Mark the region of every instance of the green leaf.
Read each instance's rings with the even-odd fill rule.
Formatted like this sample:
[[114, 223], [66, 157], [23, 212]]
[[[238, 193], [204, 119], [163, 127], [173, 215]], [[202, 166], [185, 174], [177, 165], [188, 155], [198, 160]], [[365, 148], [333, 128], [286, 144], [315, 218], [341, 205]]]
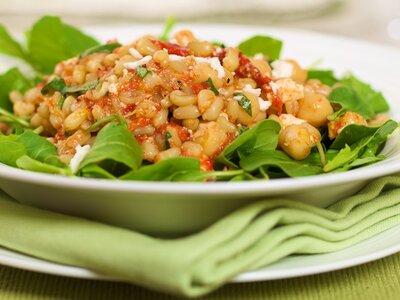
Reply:
[[0, 135], [0, 162], [6, 164], [10, 166], [17, 167], [16, 162], [20, 157], [26, 154], [26, 148], [20, 143], [16, 141], [17, 137], [18, 136], [12, 135]]
[[283, 151], [275, 150], [268, 150], [266, 151], [256, 151], [252, 153], [248, 156], [240, 160], [240, 165], [245, 171], [252, 172], [262, 167], [276, 167], [280, 169], [284, 172], [291, 177], [297, 177], [315, 175], [322, 173], [322, 169], [321, 166], [312, 164], [306, 160], [300, 161], [295, 160], [286, 155]]
[[250, 100], [245, 94], [236, 92], [236, 93], [232, 94], [234, 95], [234, 99], [238, 101], [239, 105], [245, 110], [248, 115], [252, 116], [252, 111], [251, 102]]
[[131, 169], [136, 170], [140, 167], [142, 160], [142, 149], [132, 134], [127, 127], [125, 123], [113, 122], [103, 127], [98, 133], [98, 134], [91, 149], [80, 164], [80, 169], [92, 164], [101, 164], [104, 169], [111, 173], [113, 173], [109, 164], [106, 164], [109, 162], [121, 164]]
[[269, 59], [274, 60], [279, 59], [283, 43], [279, 40], [266, 36], [257, 35], [240, 43], [238, 47], [242, 52], [245, 55], [249, 56], [253, 56], [259, 53], [266, 55]]
[[118, 43], [109, 43], [107, 44], [97, 45], [88, 49], [81, 53], [80, 57], [82, 58], [91, 54], [96, 53], [102, 52], [105, 53], [111, 53], [117, 48], [122, 46], [122, 44]]
[[97, 121], [88, 128], [88, 131], [91, 132], [96, 131], [98, 127], [115, 120], [121, 121], [119, 122], [124, 123], [125, 121], [121, 115], [117, 114], [113, 114], [108, 116], [107, 116]]
[[98, 45], [98, 42], [93, 38], [83, 33], [77, 29], [69, 25], [64, 24], [59, 17], [44, 16], [33, 25], [32, 29], [28, 34], [28, 48], [31, 62], [38, 71], [46, 73], [51, 73], [57, 63], [72, 57], [78, 55], [88, 48]]
[[238, 168], [239, 156], [247, 155], [253, 151], [258, 150], [271, 150], [277, 147], [280, 128], [280, 124], [273, 120], [263, 120], [252, 128], [245, 131], [235, 139], [232, 143], [228, 145], [216, 159], [216, 165], [226, 165], [234, 168]]
[[136, 68], [136, 72], [143, 80], [147, 75], [152, 74], [152, 71], [149, 70], [141, 66], [139, 66]]
[[96, 88], [99, 82], [98, 80], [92, 80], [80, 85], [77, 85], [67, 86], [63, 78], [59, 77], [56, 77], [53, 79], [42, 88], [41, 93], [44, 95], [49, 93], [50, 92], [58, 91], [62, 94], [70, 94], [82, 92]]
[[217, 41], [212, 41], [212, 43], [213, 45], [221, 48], [224, 49], [226, 48], [226, 46], [223, 42]]
[[9, 34], [7, 30], [4, 26], [0, 24], [0, 53], [1, 53], [26, 60], [27, 56], [24, 50], [20, 44]]
[[164, 29], [162, 33], [159, 37], [160, 40], [163, 41], [167, 41], [169, 40], [169, 36], [176, 23], [176, 18], [173, 16], [169, 16], [166, 21], [166, 23]]
[[385, 112], [389, 110], [389, 106], [385, 98], [382, 93], [375, 90], [368, 84], [360, 80], [350, 73], [347, 77], [343, 78], [340, 82], [344, 85], [351, 88], [362, 98], [365, 103], [367, 103], [371, 106], [375, 113]]
[[322, 70], [310, 69], [312, 70], [308, 70], [308, 80], [311, 79], [316, 79], [320, 80], [323, 84], [325, 84], [329, 86], [332, 86], [339, 81], [335, 76], [333, 71], [331, 70]]
[[195, 182], [210, 181], [214, 181], [219, 180], [228, 181], [235, 177], [245, 174], [244, 170], [238, 170], [216, 171], [211, 171], [189, 170], [177, 172], [170, 177], [170, 181], [177, 182]]
[[0, 76], [0, 107], [8, 111], [12, 112], [12, 104], [9, 99], [9, 93], [14, 90], [19, 91], [23, 93], [28, 89], [33, 86], [33, 83], [29, 80], [16, 68], [12, 68]]
[[95, 178], [114, 179], [116, 179], [117, 178], [105, 170], [100, 166], [96, 164], [90, 164], [92, 165], [88, 165], [81, 169], [80, 174], [82, 177]]
[[51, 92], [58, 91], [62, 94], [66, 94], [65, 93], [67, 86], [64, 79], [60, 77], [56, 77], [53, 79], [48, 83], [41, 89], [41, 93], [44, 95], [47, 94]]
[[165, 133], [165, 149], [167, 149], [171, 148], [170, 142], [169, 139], [173, 137], [172, 136], [170, 132], [170, 131], [167, 130]]
[[[177, 157], [160, 161], [160, 162], [142, 167], [138, 170], [130, 172], [119, 178], [125, 180], [154, 181], [171, 181], [171, 178], [178, 173], [183, 172], [196, 171], [200, 171], [200, 161], [197, 159], [186, 157]], [[179, 181], [182, 181], [182, 174]]]
[[48, 164], [59, 167], [66, 166], [59, 160], [56, 146], [42, 137], [30, 130], [29, 130], [19, 135], [16, 141], [24, 145], [25, 146], [27, 155], [34, 159], [42, 162]]
[[219, 93], [214, 84], [211, 78], [209, 77], [206, 82], [209, 86], [211, 91], [213, 91], [213, 92], [217, 97], [219, 94]]
[[361, 115], [368, 120], [372, 118], [375, 114], [372, 106], [367, 102], [361, 98], [355, 91], [348, 87], [343, 86], [334, 89], [328, 96], [329, 100], [333, 103], [340, 104], [342, 108], [340, 112], [350, 111], [355, 112]]
[[36, 160], [26, 155], [24, 155], [19, 158], [16, 162], [17, 167], [22, 169], [36, 172], [45, 173], [64, 175], [72, 175], [69, 170], [68, 168], [61, 168]]

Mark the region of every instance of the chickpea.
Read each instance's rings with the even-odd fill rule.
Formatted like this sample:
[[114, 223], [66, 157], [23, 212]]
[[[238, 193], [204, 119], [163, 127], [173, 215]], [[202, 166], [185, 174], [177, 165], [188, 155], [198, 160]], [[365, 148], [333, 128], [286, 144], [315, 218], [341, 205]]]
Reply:
[[291, 64], [293, 67], [292, 74], [290, 78], [294, 80], [296, 83], [303, 84], [306, 82], [308, 76], [307, 71], [302, 68], [301, 67], [297, 62], [297, 61], [289, 59], [289, 60], [286, 61]]
[[329, 139], [334, 139], [347, 125], [354, 124], [367, 126], [368, 125], [366, 120], [360, 115], [354, 112], [349, 111], [342, 115], [341, 117], [334, 121], [329, 122], [328, 127]]
[[280, 132], [279, 139], [279, 146], [290, 156], [296, 160], [301, 160], [306, 158], [310, 153], [312, 148], [321, 137], [319, 131], [311, 125], [306, 123], [302, 124], [296, 124], [290, 125], [286, 127]]
[[297, 117], [306, 120], [310, 124], [316, 127], [324, 126], [328, 121], [327, 117], [334, 112], [332, 107], [328, 99], [324, 96], [320, 94], [312, 93], [305, 93], [304, 97], [298, 101], [299, 108], [298, 109]]

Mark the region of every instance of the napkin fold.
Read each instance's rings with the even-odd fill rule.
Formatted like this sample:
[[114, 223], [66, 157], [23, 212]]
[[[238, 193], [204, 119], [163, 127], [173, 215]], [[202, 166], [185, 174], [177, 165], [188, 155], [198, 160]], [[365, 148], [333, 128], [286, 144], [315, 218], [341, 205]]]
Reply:
[[159, 239], [129, 230], [87, 220], [25, 206], [14, 201], [4, 194], [0, 195], [0, 246], [54, 262], [86, 268], [159, 291], [193, 297], [203, 295], [219, 287], [241, 272], [259, 268], [292, 254], [314, 254], [331, 252], [346, 248], [392, 227], [400, 224], [400, 177], [391, 176], [378, 179], [370, 183], [356, 195], [339, 201], [327, 208], [322, 209], [288, 199], [271, 199], [260, 201], [239, 209], [199, 233], [179, 239]]

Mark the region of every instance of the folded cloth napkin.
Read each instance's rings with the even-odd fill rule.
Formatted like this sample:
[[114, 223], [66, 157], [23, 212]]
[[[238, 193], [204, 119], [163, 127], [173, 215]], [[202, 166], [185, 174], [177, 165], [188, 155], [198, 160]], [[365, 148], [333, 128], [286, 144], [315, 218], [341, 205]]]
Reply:
[[3, 194], [0, 201], [0, 245], [10, 249], [55, 262], [87, 268], [156, 290], [193, 297], [205, 294], [217, 288], [241, 272], [261, 267], [294, 253], [308, 254], [325, 253], [346, 248], [392, 227], [400, 224], [400, 178], [394, 176], [376, 179], [354, 196], [344, 199], [325, 209], [318, 208], [294, 201], [283, 199], [270, 199], [251, 204], [236, 211], [199, 233], [179, 239], [158, 239], [125, 229], [64, 215], [24, 206], [13, 201]]

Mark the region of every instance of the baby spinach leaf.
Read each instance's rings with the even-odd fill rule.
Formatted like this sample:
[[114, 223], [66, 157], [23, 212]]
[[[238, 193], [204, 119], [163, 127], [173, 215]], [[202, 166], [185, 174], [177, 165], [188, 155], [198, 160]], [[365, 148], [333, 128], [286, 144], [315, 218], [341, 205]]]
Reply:
[[9, 98], [9, 93], [14, 90], [21, 91], [19, 92], [24, 92], [28, 89], [33, 86], [33, 83], [29, 80], [16, 68], [12, 68], [0, 76], [0, 107], [8, 111], [12, 112], [12, 104]]
[[252, 116], [252, 108], [250, 99], [244, 94], [242, 93], [237, 92], [232, 95], [234, 95], [234, 99], [238, 101], [239, 105], [245, 110], [248, 115]]
[[299, 161], [292, 159], [288, 156], [282, 151], [278, 150], [267, 150], [265, 151], [256, 151], [252, 153], [248, 156], [240, 160], [240, 165], [245, 171], [252, 172], [262, 167], [276, 167], [280, 169], [285, 172], [288, 176], [293, 177], [316, 175], [322, 173], [322, 168], [318, 165], [311, 164], [307, 160]]
[[115, 42], [117, 43], [110, 43], [99, 45], [97, 45], [88, 49], [87, 49], [81, 53], [80, 57], [82, 58], [91, 54], [96, 53], [103, 52], [107, 53], [111, 53], [117, 48], [122, 46], [122, 44]]
[[[107, 163], [107, 161], [121, 164], [131, 169], [136, 170], [140, 167], [142, 160], [142, 151], [140, 146], [130, 131], [125, 123], [113, 122], [103, 127], [98, 133], [98, 134], [91, 149], [80, 164], [80, 168], [83, 169], [84, 167], [92, 164]], [[109, 166], [104, 166], [105, 170], [110, 171], [111, 167]]]
[[209, 77], [206, 82], [209, 86], [211, 91], [213, 91], [213, 93], [217, 96], [219, 95], [219, 91], [216, 88], [211, 78]]
[[148, 69], [141, 66], [138, 66], [136, 69], [136, 73], [139, 74], [137, 75], [143, 79], [148, 75], [153, 73], [151, 72], [153, 71], [148, 70]]
[[45, 139], [32, 131], [29, 130], [19, 135], [16, 141], [20, 143], [25, 146], [27, 155], [34, 159], [53, 166], [60, 167], [66, 166], [58, 159], [57, 149], [55, 145]]
[[90, 164], [81, 169], [80, 174], [82, 177], [95, 178], [114, 179], [116, 179], [116, 177], [104, 169], [100, 166], [96, 164]]
[[24, 155], [17, 159], [16, 163], [17, 167], [25, 170], [43, 173], [57, 174], [62, 175], [67, 175], [71, 176], [72, 175], [69, 169], [67, 168], [62, 168], [36, 160], [26, 155]]
[[382, 93], [375, 90], [368, 84], [356, 78], [353, 74], [349, 74], [349, 75], [339, 81], [344, 85], [351, 88], [362, 98], [364, 102], [368, 103], [373, 109], [375, 113], [385, 112], [389, 110], [389, 106], [385, 98]]
[[28, 34], [28, 47], [30, 59], [33, 65], [38, 71], [51, 74], [56, 64], [63, 60], [70, 58], [79, 54], [89, 48], [98, 45], [98, 42], [93, 38], [83, 33], [77, 29], [69, 25], [63, 23], [59, 17], [45, 16], [36, 22]]
[[368, 120], [372, 118], [375, 114], [373, 108], [369, 103], [364, 100], [352, 89], [346, 86], [342, 86], [334, 89], [328, 96], [329, 100], [333, 103], [340, 104], [342, 108], [341, 110], [342, 112], [347, 111], [352, 111], [358, 113]]
[[0, 135], [0, 162], [14, 167], [17, 167], [16, 163], [17, 159], [26, 154], [26, 148], [20, 143], [16, 141], [17, 137], [16, 135]]
[[238, 162], [240, 154], [243, 156], [250, 153], [254, 150], [271, 150], [276, 148], [280, 129], [280, 124], [273, 120], [264, 120], [252, 128], [245, 131], [241, 134], [230, 144], [222, 152], [215, 160], [217, 168], [222, 166], [220, 165], [226, 165], [234, 168], [238, 168]]
[[[176, 174], [180, 172], [188, 172], [187, 177], [190, 171], [200, 171], [200, 162], [198, 159], [186, 157], [175, 157], [177, 158], [172, 158], [161, 161], [155, 164], [144, 166], [137, 170], [130, 172], [119, 178], [125, 180], [157, 181], [171, 181], [171, 178]], [[181, 175], [181, 179], [186, 175]]]
[[281, 41], [271, 37], [267, 36], [257, 35], [240, 43], [238, 47], [242, 52], [245, 55], [249, 56], [253, 56], [259, 53], [266, 55], [270, 59], [274, 60], [279, 59], [283, 43]]
[[27, 60], [27, 55], [26, 53], [20, 44], [12, 37], [4, 26], [0, 24], [0, 53], [23, 59], [23, 60]]
[[167, 18], [166, 23], [164, 29], [162, 33], [159, 37], [160, 40], [165, 42], [169, 40], [169, 36], [172, 30], [175, 25], [176, 21], [176, 18], [173, 16], [171, 16]]
[[321, 81], [324, 85], [325, 84], [329, 86], [332, 86], [339, 81], [335, 76], [333, 71], [331, 70], [322, 70], [310, 69], [312, 70], [308, 70], [308, 75], [307, 79], [317, 79]]

